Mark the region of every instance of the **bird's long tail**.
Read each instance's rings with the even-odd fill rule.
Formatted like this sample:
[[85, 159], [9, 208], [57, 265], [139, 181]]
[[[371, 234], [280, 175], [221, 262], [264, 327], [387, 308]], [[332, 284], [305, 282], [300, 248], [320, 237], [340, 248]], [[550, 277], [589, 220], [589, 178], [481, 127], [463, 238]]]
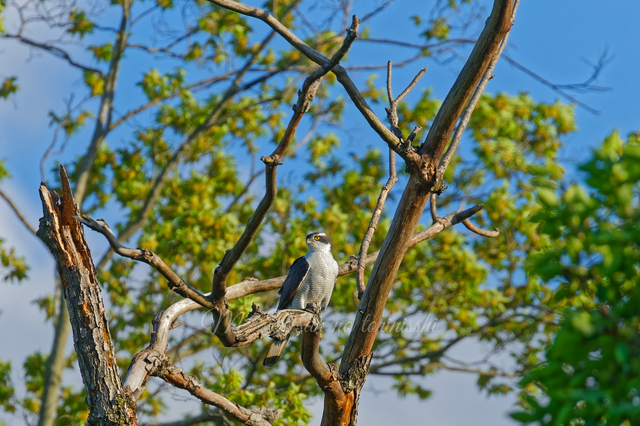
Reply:
[[265, 357], [263, 364], [266, 367], [271, 367], [276, 364], [284, 350], [290, 336], [287, 336], [285, 340], [279, 341], [274, 340], [271, 344]]

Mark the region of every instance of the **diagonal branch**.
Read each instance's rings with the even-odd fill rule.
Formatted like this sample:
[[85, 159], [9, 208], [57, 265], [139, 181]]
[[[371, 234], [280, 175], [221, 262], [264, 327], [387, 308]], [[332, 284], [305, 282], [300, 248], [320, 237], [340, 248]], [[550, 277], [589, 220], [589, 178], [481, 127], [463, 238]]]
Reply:
[[18, 208], [13, 202], [5, 193], [1, 188], [0, 191], [0, 197], [3, 198], [14, 212], [18, 218], [23, 224], [32, 234], [36, 235], [36, 229], [29, 222], [26, 218]]
[[[381, 121], [375, 114], [355, 85], [344, 68], [340, 65], [336, 65], [332, 71], [343, 86], [351, 99], [372, 128], [381, 138], [409, 164], [420, 164], [421, 160], [418, 154], [412, 149], [402, 146], [398, 139]], [[287, 41], [291, 45], [312, 61], [322, 66], [330, 64], [331, 60], [305, 43], [266, 10], [249, 6], [230, 0], [208, 0], [212, 3], [241, 14], [262, 20]]]
[[[507, 43], [510, 33], [509, 31], [504, 37], [499, 47], [477, 86], [473, 95], [462, 116], [447, 150], [438, 167], [438, 172], [441, 177], [446, 170], [459, 145], [462, 135], [470, 120], [471, 116], [481, 97], [488, 83], [493, 77], [493, 71]], [[519, 2], [519, 0], [515, 0], [511, 19], [514, 20]]]
[[[484, 230], [474, 225], [468, 219], [464, 219], [461, 221], [465, 227], [471, 231], [479, 235], [491, 238], [497, 238], [500, 234], [499, 229], [495, 227], [493, 231]], [[431, 195], [430, 204], [430, 211], [433, 223], [441, 222], [442, 218], [438, 217], [437, 210], [436, 197], [437, 195], [435, 193]]]
[[382, 189], [378, 198], [376, 206], [366, 233], [363, 239], [358, 257], [358, 269], [356, 277], [358, 293], [358, 299], [361, 299], [365, 289], [365, 282], [364, 278], [365, 266], [364, 264], [370, 244], [382, 213], [388, 194], [398, 180], [395, 165], [395, 152], [389, 148], [389, 177]]
[[1, 34], [0, 37], [15, 39], [25, 44], [48, 52], [59, 58], [63, 59], [69, 63], [70, 65], [83, 71], [95, 73], [103, 77], [104, 75], [102, 71], [98, 69], [83, 65], [75, 61], [65, 50], [53, 45], [36, 41], [25, 37], [20, 34], [15, 35], [7, 34]]
[[293, 108], [294, 113], [280, 142], [272, 154], [261, 159], [266, 165], [266, 192], [237, 242], [225, 255], [215, 271], [212, 286], [211, 299], [215, 306], [212, 310], [216, 324], [215, 333], [226, 346], [234, 346], [236, 336], [228, 332], [230, 328], [230, 315], [224, 301], [227, 289], [226, 280], [229, 274], [251, 243], [274, 201], [277, 194], [276, 173], [278, 165], [282, 164], [281, 158], [291, 143], [303, 115], [308, 111], [318, 89], [322, 78], [328, 72], [342, 59], [357, 36], [357, 29], [359, 22], [354, 16], [351, 28], [349, 29], [341, 47], [330, 60], [306, 78], [298, 95], [298, 100]]
[[220, 395], [204, 387], [200, 381], [194, 376], [186, 373], [178, 367], [170, 364], [165, 359], [160, 367], [154, 374], [175, 387], [186, 390], [201, 401], [206, 404], [214, 406], [223, 411], [242, 423], [251, 426], [271, 426], [272, 423], [281, 416], [280, 410], [263, 407], [252, 406], [247, 408], [235, 403]]
[[146, 249], [134, 249], [123, 247], [113, 232], [105, 221], [101, 219], [94, 220], [87, 216], [73, 216], [79, 221], [91, 229], [105, 236], [114, 252], [122, 256], [145, 263], [153, 267], [163, 276], [167, 279], [169, 288], [178, 294], [194, 301], [204, 307], [209, 308], [213, 306], [208, 297], [189, 285], [172, 270], [158, 255], [151, 251]]
[[115, 90], [118, 78], [121, 61], [123, 57], [128, 37], [127, 27], [130, 19], [130, 12], [132, 5], [132, 0], [122, 0], [122, 15], [119, 29], [116, 38], [116, 43], [114, 44], [112, 57], [107, 75], [104, 78], [104, 88], [99, 107], [94, 130], [90, 144], [77, 170], [77, 179], [74, 194], [81, 211], [86, 193], [92, 167], [100, 147], [106, 136], [112, 119]]
[[500, 45], [512, 26], [514, 17], [514, 0], [495, 0], [491, 13], [479, 38], [453, 86], [446, 97], [433, 122], [426, 137], [421, 153], [426, 155], [437, 164], [440, 160], [455, 125], [476, 89], [482, 77], [490, 65], [496, 58], [496, 54]]

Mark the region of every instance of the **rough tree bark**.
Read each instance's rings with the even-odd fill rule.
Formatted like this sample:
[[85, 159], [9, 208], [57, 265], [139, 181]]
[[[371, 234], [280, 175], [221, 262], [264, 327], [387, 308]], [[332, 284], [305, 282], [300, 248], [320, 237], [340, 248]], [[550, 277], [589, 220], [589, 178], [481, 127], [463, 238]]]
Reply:
[[73, 197], [65, 169], [61, 165], [62, 199], [56, 193], [48, 190], [43, 183], [40, 187], [40, 195], [43, 206], [43, 214], [37, 234], [51, 251], [57, 262], [69, 313], [74, 337], [74, 344], [82, 377], [87, 393], [86, 401], [90, 410], [88, 424], [99, 426], [130, 426], [137, 425], [134, 402], [124, 393], [120, 380], [116, 357], [113, 347], [100, 288], [96, 278], [94, 266], [81, 224], [73, 217], [80, 214]]

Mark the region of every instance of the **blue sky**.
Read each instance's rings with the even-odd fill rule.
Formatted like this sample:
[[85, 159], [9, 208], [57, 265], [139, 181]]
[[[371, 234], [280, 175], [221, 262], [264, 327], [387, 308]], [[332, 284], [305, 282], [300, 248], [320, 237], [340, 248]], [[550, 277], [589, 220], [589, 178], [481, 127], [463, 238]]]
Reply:
[[[607, 51], [612, 58], [595, 84], [610, 88], [609, 92], [574, 94], [580, 101], [601, 112], [595, 115], [580, 107], [575, 108], [578, 131], [565, 138], [564, 159], [579, 162], [615, 128], [624, 135], [640, 128], [640, 86], [637, 75], [640, 68], [640, 38], [636, 23], [640, 15], [640, 2], [633, 0], [610, 2], [590, 0], [522, 0], [507, 50], [511, 57], [554, 84], [580, 83], [590, 76], [591, 70], [584, 60], [594, 63], [602, 52]], [[69, 74], [65, 63], [46, 54], [31, 54], [14, 43], [1, 40], [0, 45], [0, 77], [18, 74], [21, 91], [9, 102], [0, 103], [0, 158], [5, 159], [14, 179], [2, 183], [2, 189], [10, 195], [35, 226], [41, 214], [37, 190], [40, 179], [38, 160], [52, 139], [47, 114], [50, 109], [60, 110], [69, 90], [82, 86], [77, 73]], [[401, 423], [421, 423], [428, 417], [434, 425], [484, 424], [499, 425], [511, 424], [504, 414], [514, 404], [510, 397], [485, 397], [477, 392], [474, 377], [458, 373], [442, 373], [425, 381], [425, 385], [435, 390], [435, 397], [421, 404], [414, 398], [400, 399], [388, 390], [388, 381], [374, 377], [368, 381], [363, 395], [360, 424]], [[22, 285], [0, 284], [0, 341], [12, 343], [0, 349], [0, 358], [14, 360], [18, 365], [25, 355], [35, 350], [50, 351], [50, 324], [43, 325], [43, 316], [30, 301], [50, 291], [53, 273], [53, 262], [41, 243], [24, 229], [4, 203], [0, 202], [0, 236], [21, 255], [25, 255], [32, 269], [30, 280]], [[512, 95], [525, 90], [537, 101], [553, 102], [560, 97], [557, 93], [501, 60], [487, 89], [487, 93], [506, 92]], [[409, 16], [415, 13], [416, 1], [398, 0], [386, 11], [376, 17], [372, 28], [384, 26], [384, 34], [371, 33], [371, 37], [384, 37], [408, 40], [415, 39], [415, 32], [409, 24]], [[462, 64], [459, 59], [444, 65], [428, 63], [430, 67], [420, 85], [432, 88], [436, 97], [442, 98], [450, 88]], [[377, 140], [356, 111], [350, 111], [347, 120], [351, 131], [359, 136], [346, 144], [373, 143]], [[379, 49], [368, 43], [355, 43], [351, 53], [354, 61], [374, 58], [379, 64], [389, 58], [379, 58]], [[417, 63], [394, 71], [394, 88], [398, 92], [423, 64]], [[95, 253], [103, 253], [104, 241], [89, 232], [88, 236]], [[459, 350], [480, 354], [485, 349], [480, 344], [472, 342]], [[356, 3], [353, 12], [359, 14], [371, 9], [367, 2]], [[353, 77], [360, 86], [369, 73], [361, 73]], [[402, 51], [387, 50], [391, 59], [402, 56]], [[84, 139], [68, 152], [81, 151]], [[392, 412], [393, 407], [399, 407], [402, 419]], [[321, 410], [321, 402], [311, 408], [318, 414]], [[313, 424], [320, 424], [317, 416]]]

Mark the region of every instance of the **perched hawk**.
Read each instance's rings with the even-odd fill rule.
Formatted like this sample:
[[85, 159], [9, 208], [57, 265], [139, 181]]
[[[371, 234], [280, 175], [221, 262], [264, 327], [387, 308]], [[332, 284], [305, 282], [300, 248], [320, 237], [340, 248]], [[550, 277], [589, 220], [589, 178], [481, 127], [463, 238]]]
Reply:
[[[306, 255], [295, 260], [290, 268], [287, 276], [279, 292], [280, 298], [277, 310], [294, 309], [303, 310], [310, 303], [319, 304], [321, 309], [325, 309], [329, 302], [338, 274], [338, 265], [331, 253], [331, 244], [325, 233], [317, 232], [307, 235], [306, 240], [309, 250]], [[273, 341], [264, 360], [263, 365], [270, 367], [277, 362], [285, 347], [288, 340], [288, 336], [284, 341]]]

